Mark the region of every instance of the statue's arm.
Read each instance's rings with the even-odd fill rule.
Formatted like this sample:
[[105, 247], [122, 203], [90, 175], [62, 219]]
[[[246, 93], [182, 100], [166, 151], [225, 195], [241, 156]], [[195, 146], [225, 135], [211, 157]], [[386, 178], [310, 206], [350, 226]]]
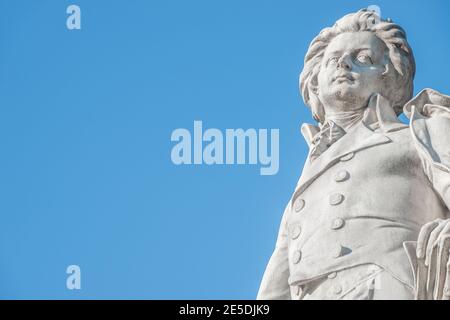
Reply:
[[425, 89], [405, 106], [404, 111], [410, 118], [410, 128], [419, 156], [422, 160], [423, 168], [433, 187], [448, 208], [450, 208], [450, 97], [430, 89]]
[[288, 204], [283, 214], [275, 248], [269, 261], [262, 279], [257, 297], [257, 299], [264, 300], [291, 300], [290, 287], [288, 283], [289, 274], [288, 253], [288, 248], [287, 219], [289, 211], [289, 204]]
[[[446, 207], [450, 209], [450, 96], [443, 95], [434, 90], [426, 89], [405, 106], [405, 113], [410, 116], [410, 129], [419, 155], [422, 161], [423, 169], [435, 191], [439, 194]], [[416, 290], [416, 298], [421, 299], [450, 299], [450, 215], [444, 219], [439, 219], [425, 224], [420, 231], [417, 243], [417, 260], [418, 264]]]

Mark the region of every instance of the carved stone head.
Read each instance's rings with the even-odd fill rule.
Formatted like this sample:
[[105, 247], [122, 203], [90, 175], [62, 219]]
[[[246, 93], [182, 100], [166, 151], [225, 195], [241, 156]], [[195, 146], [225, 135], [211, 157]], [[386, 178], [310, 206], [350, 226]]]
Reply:
[[413, 82], [415, 71], [415, 63], [413, 53], [407, 41], [405, 32], [401, 27], [390, 20], [382, 20], [375, 12], [364, 9], [355, 13], [349, 14], [337, 21], [333, 27], [323, 29], [310, 45], [304, 61], [304, 67], [300, 75], [300, 89], [305, 103], [311, 107], [314, 119], [322, 123], [327, 113], [352, 111], [366, 107], [371, 96], [378, 93], [388, 99], [397, 114], [401, 114], [403, 105], [413, 96]]

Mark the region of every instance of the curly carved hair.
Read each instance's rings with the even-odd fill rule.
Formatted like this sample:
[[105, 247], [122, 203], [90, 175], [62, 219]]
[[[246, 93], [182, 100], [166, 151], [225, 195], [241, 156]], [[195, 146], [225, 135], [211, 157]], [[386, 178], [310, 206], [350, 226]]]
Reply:
[[[390, 64], [387, 64], [385, 73], [391, 77], [393, 85], [388, 88], [388, 92], [382, 94], [389, 100], [397, 115], [401, 113], [403, 105], [412, 98], [413, 90], [413, 81], [415, 73], [415, 62], [412, 50], [408, 43], [405, 31], [398, 25], [394, 23], [390, 19], [384, 20], [380, 19], [376, 12], [363, 9], [355, 13], [348, 14], [337, 21], [334, 26], [323, 29], [313, 40], [310, 45], [304, 61], [304, 67], [300, 75], [299, 83], [302, 96], [305, 104], [311, 107], [314, 119], [321, 122], [323, 121], [324, 113], [323, 107], [317, 96], [317, 90], [318, 84], [317, 77], [319, 73], [322, 59], [325, 51], [329, 43], [338, 35], [347, 32], [370, 31], [374, 33], [377, 37], [385, 43], [389, 51]], [[390, 63], [395, 70], [391, 70]]]

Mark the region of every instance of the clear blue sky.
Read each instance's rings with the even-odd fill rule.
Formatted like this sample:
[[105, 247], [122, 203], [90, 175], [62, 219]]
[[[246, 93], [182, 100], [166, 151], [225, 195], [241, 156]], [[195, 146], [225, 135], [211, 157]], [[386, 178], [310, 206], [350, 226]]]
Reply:
[[[381, 7], [383, 17], [391, 17], [406, 29], [417, 60], [416, 92], [427, 86], [450, 94], [449, 1], [237, 1], [184, 1], [0, 0], [0, 298], [79, 298], [220, 299], [253, 299], [274, 244], [282, 212], [298, 179], [307, 150], [299, 131], [299, 125], [312, 119], [298, 94], [297, 81], [308, 44], [320, 30], [345, 14], [373, 4]], [[206, 128], [280, 128], [280, 171], [274, 176], [259, 176], [259, 166], [174, 166], [170, 160], [171, 132], [177, 128], [192, 128], [194, 120], [201, 120]], [[82, 31], [69, 31], [66, 27], [66, 6], [78, 4], [82, 11]], [[66, 266], [78, 264], [82, 271], [82, 290], [66, 290]]]

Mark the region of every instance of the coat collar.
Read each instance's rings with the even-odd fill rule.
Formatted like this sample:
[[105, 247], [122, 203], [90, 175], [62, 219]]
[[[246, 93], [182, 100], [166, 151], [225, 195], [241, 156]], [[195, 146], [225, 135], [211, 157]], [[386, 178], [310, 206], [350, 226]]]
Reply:
[[[379, 94], [377, 94], [372, 96], [364, 113], [363, 119], [362, 121], [370, 128], [374, 130], [379, 129], [384, 133], [396, 131], [406, 127], [409, 125], [404, 124], [399, 120], [390, 104], [386, 98]], [[309, 147], [314, 137], [320, 130], [319, 126], [311, 124], [304, 123], [301, 128], [301, 132]]]

